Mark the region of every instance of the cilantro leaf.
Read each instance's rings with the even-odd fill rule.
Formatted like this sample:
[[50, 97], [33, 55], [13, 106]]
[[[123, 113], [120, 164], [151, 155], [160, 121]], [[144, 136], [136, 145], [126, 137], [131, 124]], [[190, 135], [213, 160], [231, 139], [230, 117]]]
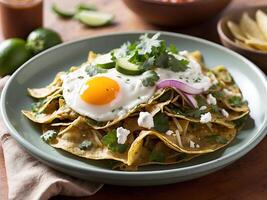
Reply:
[[168, 46], [168, 51], [174, 54], [177, 54], [178, 52], [177, 48], [174, 44], [170, 44], [169, 48]]
[[210, 141], [213, 142], [215, 142], [221, 144], [227, 144], [228, 140], [225, 138], [219, 135], [209, 135], [211, 136], [206, 136], [205, 138]]
[[149, 39], [148, 34], [146, 34], [139, 37], [140, 41], [137, 45], [136, 48], [138, 49], [138, 53], [141, 55], [150, 54], [152, 52], [152, 48], [155, 47], [159, 47], [161, 44], [161, 40], [158, 40], [158, 38], [160, 35], [160, 33], [158, 33], [154, 35], [150, 38]]
[[200, 95], [196, 95], [195, 98], [197, 102], [199, 107], [203, 106], [207, 106], [207, 102], [205, 98], [204, 97]]
[[189, 61], [184, 59], [180, 60], [179, 60], [172, 55], [169, 55], [169, 58], [168, 65], [171, 70], [175, 72], [183, 72], [189, 67], [187, 66], [189, 63]]
[[167, 115], [163, 113], [160, 112], [158, 113], [153, 117], [154, 125], [154, 129], [157, 131], [165, 133], [168, 129], [169, 131], [169, 119]]
[[247, 104], [247, 101], [243, 101], [243, 99], [241, 97], [237, 96], [233, 96], [229, 98], [228, 101], [231, 106], [234, 106], [239, 107]]
[[87, 150], [91, 148], [93, 144], [90, 140], [84, 140], [83, 142], [79, 144], [79, 148], [82, 150]]
[[150, 71], [146, 71], [144, 74], [145, 78], [142, 81], [143, 86], [147, 87], [151, 87], [155, 85], [155, 83], [159, 80], [159, 76], [158, 75], [155, 71], [149, 70]]
[[149, 157], [149, 161], [152, 162], [164, 162], [166, 158], [164, 153], [162, 152], [158, 152], [160, 151], [153, 150], [150, 155]]
[[43, 99], [37, 102], [32, 103], [31, 106], [31, 110], [34, 112], [38, 112], [41, 107], [47, 102], [47, 101], [46, 97], [45, 99]]
[[52, 141], [52, 140], [56, 138], [57, 134], [57, 132], [53, 130], [49, 130], [47, 131], [41, 135], [41, 139], [45, 142], [48, 143]]
[[164, 68], [168, 68], [169, 64], [168, 63], [169, 59], [169, 55], [165, 52], [161, 53], [155, 60], [155, 64], [157, 67]]
[[103, 73], [107, 72], [107, 70], [96, 66], [91, 65], [87, 65], [85, 70], [89, 76], [95, 76], [96, 74]]
[[240, 128], [244, 125], [248, 118], [248, 115], [246, 115], [243, 117], [233, 121], [234, 125], [235, 123], [236, 128]]
[[109, 150], [111, 150], [113, 152], [124, 153], [127, 149], [127, 145], [125, 144], [118, 144], [117, 141], [116, 131], [114, 128], [113, 130], [107, 133], [102, 139], [103, 144], [107, 146]]

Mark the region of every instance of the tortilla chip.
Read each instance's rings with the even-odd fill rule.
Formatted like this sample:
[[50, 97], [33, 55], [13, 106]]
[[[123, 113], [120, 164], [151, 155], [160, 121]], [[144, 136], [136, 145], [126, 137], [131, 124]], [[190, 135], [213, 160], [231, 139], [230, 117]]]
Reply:
[[61, 76], [65, 74], [65, 72], [59, 72], [56, 76], [52, 83], [50, 84], [46, 87], [42, 88], [34, 88], [32, 89], [28, 88], [29, 95], [33, 97], [38, 99], [43, 98], [44, 98], [50, 95], [58, 90], [60, 90], [62, 85], [62, 81]]
[[245, 12], [242, 16], [241, 19], [240, 23], [240, 27], [242, 31], [248, 39], [255, 40], [266, 41], [266, 39], [262, 32], [261, 31], [257, 23]]
[[245, 41], [246, 40], [246, 36], [245, 36], [240, 28], [237, 24], [232, 21], [229, 21], [228, 20], [227, 25], [233, 36], [237, 39], [241, 41]]
[[259, 27], [261, 31], [265, 37], [266, 39], [267, 37], [267, 17], [266, 13], [265, 13], [261, 10], [257, 10], [256, 13], [256, 20]]

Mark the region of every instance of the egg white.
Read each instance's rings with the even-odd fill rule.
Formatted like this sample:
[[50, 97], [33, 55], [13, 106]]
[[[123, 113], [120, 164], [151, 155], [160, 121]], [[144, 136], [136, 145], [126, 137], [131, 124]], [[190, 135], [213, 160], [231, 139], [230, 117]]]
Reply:
[[[151, 87], [147, 87], [143, 86], [142, 81], [145, 77], [143, 74], [136, 76], [130, 76], [122, 74], [115, 69], [115, 68], [107, 70], [108, 71], [104, 73], [100, 73], [96, 75], [91, 77], [87, 74], [86, 70], [87, 64], [83, 64], [79, 69], [75, 71], [65, 75], [63, 79], [63, 96], [68, 106], [78, 113], [98, 121], [108, 121], [124, 115], [128, 113], [131, 109], [140, 104], [148, 101], [152, 97], [156, 90], [156, 86]], [[87, 81], [95, 77], [107, 77], [112, 79], [116, 81], [120, 86], [120, 90], [117, 95], [115, 99], [111, 102], [107, 104], [103, 105], [95, 105], [89, 104], [84, 101], [80, 98], [81, 91], [84, 87]], [[184, 72], [180, 72], [176, 73], [167, 69], [159, 68], [155, 70], [160, 77], [159, 81], [169, 79], [174, 79], [182, 81], [188, 84], [201, 89], [206, 90], [211, 86], [210, 81], [208, 77], [204, 76], [201, 72], [201, 66], [196, 62], [190, 59], [189, 68]], [[198, 78], [198, 76], [200, 81], [197, 82], [194, 80]]]

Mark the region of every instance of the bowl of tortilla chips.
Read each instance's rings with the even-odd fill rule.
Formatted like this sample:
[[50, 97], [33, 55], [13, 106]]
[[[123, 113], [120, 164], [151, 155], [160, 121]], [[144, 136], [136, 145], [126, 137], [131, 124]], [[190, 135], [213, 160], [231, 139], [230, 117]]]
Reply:
[[260, 67], [266, 72], [267, 66], [267, 7], [254, 7], [249, 9], [242, 9], [234, 12], [222, 18], [218, 23], [217, 28], [221, 41], [223, 45], [241, 54], [248, 58]]

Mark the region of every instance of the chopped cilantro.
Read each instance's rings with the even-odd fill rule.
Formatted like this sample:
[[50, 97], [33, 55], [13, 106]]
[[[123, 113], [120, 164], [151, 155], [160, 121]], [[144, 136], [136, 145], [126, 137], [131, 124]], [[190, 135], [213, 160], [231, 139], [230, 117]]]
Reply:
[[220, 108], [216, 105], [211, 105], [211, 111], [215, 113], [220, 113]]
[[79, 144], [79, 148], [82, 150], [87, 150], [91, 148], [93, 144], [92, 142], [88, 140], [84, 140], [83, 142]]
[[169, 49], [168, 47], [168, 51], [174, 54], [177, 54], [178, 52], [177, 48], [174, 44], [170, 44]]
[[161, 40], [158, 40], [158, 39], [160, 35], [160, 33], [158, 33], [154, 35], [150, 38], [149, 39], [148, 34], [141, 35], [140, 37], [140, 41], [136, 46], [136, 47], [138, 50], [138, 54], [143, 55], [152, 53], [153, 47], [160, 47], [161, 45]]
[[41, 139], [47, 143], [51, 142], [52, 140], [56, 138], [57, 134], [57, 132], [53, 130], [49, 130], [47, 131], [41, 135]]
[[152, 162], [164, 162], [165, 160], [165, 154], [162, 152], [157, 151], [153, 150], [150, 155], [149, 157], [149, 161]]
[[160, 54], [155, 60], [155, 64], [157, 67], [164, 68], [168, 68], [169, 64], [168, 65], [169, 55], [166, 53], [168, 52], [164, 52]]
[[78, 76], [78, 79], [83, 79], [85, 77], [82, 76]]
[[229, 98], [228, 101], [231, 106], [235, 106], [239, 107], [247, 104], [247, 102], [242, 100], [244, 99], [240, 98], [242, 97], [237, 96], [233, 96]]
[[165, 133], [168, 129], [169, 131], [169, 119], [167, 115], [163, 113], [160, 112], [158, 113], [153, 117], [154, 125], [154, 129], [157, 131]]
[[165, 102], [171, 99], [172, 91], [170, 90], [168, 91], [158, 98], [158, 101], [161, 102]]
[[32, 103], [31, 106], [31, 110], [34, 112], [38, 112], [41, 107], [42, 107], [47, 101], [46, 97], [45, 99], [40, 100], [37, 102]]
[[203, 106], [207, 106], [207, 104], [206, 100], [203, 96], [199, 95], [196, 95], [195, 98], [197, 102], [199, 107]]
[[169, 55], [169, 60], [168, 64], [170, 69], [175, 72], [181, 72], [185, 71], [188, 67], [187, 65], [189, 64], [189, 61], [184, 59], [180, 60], [179, 60], [172, 55]]
[[159, 80], [159, 76], [158, 75], [155, 71], [149, 70], [150, 71], [146, 71], [144, 74], [145, 78], [142, 81], [143, 86], [146, 87], [150, 87], [154, 86], [157, 81]]
[[236, 128], [240, 128], [244, 125], [248, 118], [248, 115], [246, 115], [243, 117], [233, 121], [234, 125], [235, 123]]
[[111, 53], [112, 57], [112, 60], [116, 61], [116, 59], [123, 57], [128, 57], [130, 62], [139, 66], [145, 70], [149, 70], [153, 67], [168, 68], [175, 72], [181, 72], [185, 71], [188, 67], [189, 62], [185, 59], [178, 60], [173, 54], [177, 54], [178, 52], [175, 45], [171, 45], [167, 48], [165, 41], [158, 39], [160, 35], [159, 32], [151, 37], [147, 34], [140, 36], [139, 40], [135, 42], [131, 43], [130, 42], [123, 44], [120, 48], [115, 50]]
[[211, 136], [206, 136], [206, 139], [212, 142], [215, 142], [221, 144], [225, 144], [229, 141], [227, 139], [219, 135], [209, 135]]
[[103, 73], [107, 72], [107, 70], [96, 66], [90, 65], [89, 65], [86, 67], [86, 71], [89, 76], [95, 76], [96, 74]]
[[103, 144], [107, 146], [109, 150], [113, 151], [111, 152], [115, 152], [124, 153], [127, 149], [127, 145], [125, 144], [118, 144], [117, 141], [116, 131], [114, 128], [113, 130], [107, 133], [102, 139]]
[[199, 110], [198, 108], [192, 109], [191, 108], [186, 110], [181, 108], [176, 108], [175, 110], [177, 114], [183, 115], [183, 116], [195, 118], [199, 119], [202, 113], [203, 114], [207, 111], [203, 110]]
[[224, 93], [221, 91], [216, 91], [211, 93], [213, 94], [212, 95], [217, 99], [223, 99], [224, 97]]

